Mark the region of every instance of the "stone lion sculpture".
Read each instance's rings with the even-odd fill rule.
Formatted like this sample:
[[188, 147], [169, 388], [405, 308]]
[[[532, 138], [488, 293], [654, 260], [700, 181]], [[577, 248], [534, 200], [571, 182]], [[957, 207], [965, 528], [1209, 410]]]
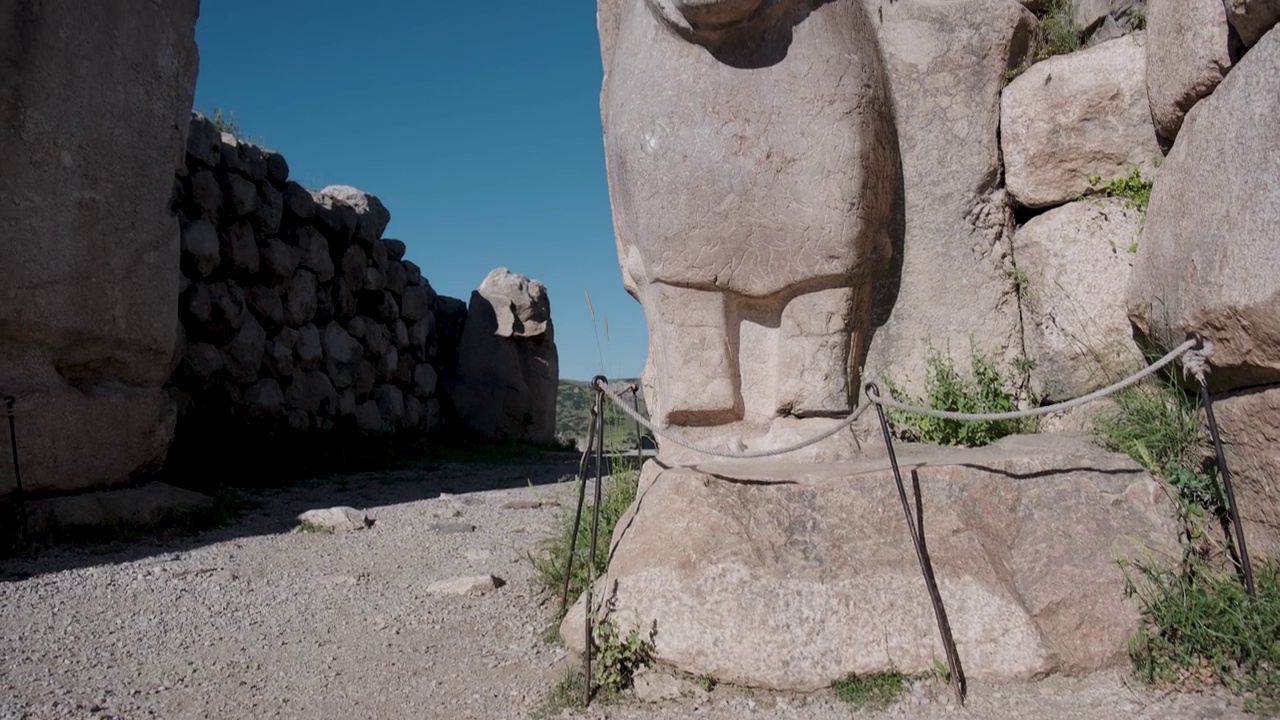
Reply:
[[643, 305], [649, 329], [649, 356], [644, 375], [650, 412], [659, 425], [687, 427], [704, 439], [730, 439], [739, 447], [767, 447], [798, 435], [804, 419], [845, 417], [856, 404], [859, 368], [869, 340], [872, 290], [890, 255], [887, 227], [897, 186], [898, 156], [885, 77], [876, 39], [859, 0], [601, 0], [599, 20], [606, 74], [601, 99], [609, 189], [624, 287]]

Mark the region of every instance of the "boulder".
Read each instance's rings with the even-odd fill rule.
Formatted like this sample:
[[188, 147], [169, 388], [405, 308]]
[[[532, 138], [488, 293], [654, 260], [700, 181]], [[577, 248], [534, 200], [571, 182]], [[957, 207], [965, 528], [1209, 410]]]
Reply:
[[212, 505], [214, 500], [206, 495], [159, 482], [152, 482], [139, 487], [83, 493], [75, 495], [28, 501], [26, 507], [29, 531], [39, 532], [59, 526], [91, 526], [122, 523], [153, 524], [175, 511], [189, 510]]
[[181, 270], [188, 277], [194, 280], [200, 280], [209, 277], [215, 273], [221, 264], [220, 244], [216, 227], [211, 222], [204, 220], [195, 220], [183, 224], [181, 230]]
[[[850, 672], [865, 674], [894, 669], [907, 675], [931, 672], [944, 653], [887, 460], [876, 458], [840, 464], [738, 462], [667, 468], [651, 460], [642, 472], [637, 500], [618, 523], [599, 597], [621, 629], [654, 629], [654, 659], [693, 675], [707, 674], [728, 683], [785, 690], [817, 690]], [[1150, 556], [1176, 563], [1179, 553], [1176, 513], [1161, 485], [1125, 456], [1105, 452], [1076, 437], [1014, 436], [980, 449], [900, 446], [903, 472], [918, 471], [920, 523], [965, 674], [971, 680], [1031, 679], [1053, 672], [1084, 672], [1127, 661], [1126, 640], [1140, 622], [1118, 561]], [[560, 627], [567, 647], [582, 652], [582, 602]]]
[[288, 181], [285, 185], [283, 196], [285, 217], [296, 224], [300, 221], [309, 220], [316, 216], [317, 208], [316, 201], [310, 192], [296, 181]]
[[314, 371], [294, 370], [284, 402], [291, 408], [302, 410], [311, 414], [319, 413], [327, 407], [336, 407], [338, 400], [337, 392], [328, 376], [321, 372]]
[[285, 397], [278, 382], [274, 378], [260, 379], [246, 390], [243, 397], [250, 419], [261, 422], [272, 422], [278, 420], [284, 411]]
[[356, 381], [357, 366], [361, 358], [361, 345], [353, 338], [337, 322], [330, 322], [321, 330], [321, 341], [323, 346], [325, 371], [333, 382], [334, 386], [340, 389], [351, 387]]
[[383, 384], [377, 386], [373, 391], [373, 399], [379, 410], [383, 427], [389, 429], [398, 428], [404, 424], [405, 412], [405, 398], [400, 389], [390, 384]]
[[240, 280], [245, 281], [250, 280], [258, 272], [260, 265], [260, 256], [252, 226], [247, 221], [239, 220], [227, 225], [219, 235], [220, 248], [224, 270]]
[[266, 281], [272, 284], [281, 284], [286, 283], [292, 278], [300, 263], [298, 255], [291, 247], [278, 238], [270, 237], [263, 241], [260, 247], [260, 267], [266, 272]]
[[334, 278], [335, 269], [326, 240], [320, 233], [310, 226], [302, 226], [296, 231], [295, 242], [297, 249], [299, 266], [314, 272], [321, 283], [327, 283]]
[[283, 189], [288, 181], [289, 171], [288, 163], [281, 153], [263, 147], [261, 151], [265, 161], [268, 181], [274, 188]]
[[[521, 276], [513, 281], [507, 268], [498, 268], [490, 272], [478, 290], [474, 291], [453, 375], [448, 379], [448, 390], [460, 420], [465, 426], [484, 437], [549, 442], [554, 439], [556, 401], [559, 381], [558, 358], [546, 292], [542, 284]], [[544, 329], [537, 335], [502, 334], [505, 328], [499, 318], [507, 318], [506, 331], [512, 333], [513, 307], [539, 308], [541, 314], [531, 314], [520, 327]]]
[[1222, 0], [1184, 0], [1180, 2], [1152, 2], [1148, 12], [1145, 78], [1154, 127], [1160, 135], [1170, 140], [1177, 136], [1185, 115], [1200, 99], [1209, 95], [1232, 67], [1227, 16]]
[[[0, 10], [0, 99], [5, 118], [0, 124], [0, 341], [0, 392], [18, 397], [25, 488], [75, 488], [128, 480], [135, 470], [147, 472], [162, 461], [172, 436], [173, 404], [162, 389], [175, 348], [181, 233], [172, 205], [176, 170], [182, 167], [198, 62], [194, 33], [198, 10], [197, 0], [180, 0], [159, 4], [143, 0], [116, 3], [3, 3]], [[0, 496], [14, 489], [9, 470], [0, 470]]]
[[1010, 201], [1000, 185], [1000, 100], [1007, 70], [1020, 62], [1036, 18], [1012, 0], [928, 0], [910, 3], [876, 2], [884, 21], [877, 29], [892, 90], [902, 166], [903, 195], [893, 264], [877, 285], [873, 335], [864, 367], [875, 376], [888, 377], [907, 392], [923, 392], [927, 359], [929, 348], [975, 341], [984, 351], [999, 356], [1014, 353], [1019, 345], [1018, 308], [1010, 279], [1004, 271], [1013, 227]]
[[270, 185], [264, 184], [258, 187], [258, 208], [255, 218], [255, 225], [261, 235], [272, 235], [279, 231], [283, 218], [283, 200], [282, 193]]
[[243, 322], [235, 337], [223, 350], [226, 362], [226, 368], [231, 377], [239, 383], [250, 383], [257, 379], [263, 359], [267, 337], [266, 332], [253, 317], [247, 316]]
[[330, 242], [332, 247], [349, 243], [356, 228], [359, 218], [355, 209], [341, 198], [333, 195], [328, 195], [322, 192], [310, 192], [316, 206], [315, 219], [318, 227]]
[[250, 310], [266, 329], [273, 330], [278, 329], [285, 321], [285, 312], [279, 291], [275, 287], [257, 285], [249, 288], [246, 294], [247, 305]]
[[1111, 40], [1071, 54], [1055, 56], [1031, 66], [1006, 87], [1001, 102], [1001, 140], [1008, 191], [1019, 204], [1036, 209], [1070, 202], [1091, 188], [1092, 178], [1105, 182], [1127, 176], [1135, 166], [1150, 177], [1163, 156], [1152, 122], [1144, 73], [1146, 57], [1141, 34]]
[[186, 199], [186, 207], [190, 210], [189, 217], [206, 220], [216, 224], [219, 220], [222, 204], [222, 190], [213, 171], [193, 165], [188, 171], [188, 195]]
[[1280, 122], [1280, 33], [1270, 32], [1252, 48], [1212, 95], [1191, 109], [1152, 189], [1146, 224], [1126, 298], [1133, 325], [1153, 344], [1171, 350], [1191, 334], [1198, 333], [1215, 344], [1208, 381], [1214, 391], [1280, 382], [1280, 244], [1275, 241], [1280, 223]]
[[1280, 22], [1280, 0], [1224, 0], [1228, 15], [1228, 20], [1245, 46], [1252, 47], [1273, 27]]
[[226, 185], [227, 207], [233, 217], [243, 218], [252, 214], [258, 209], [258, 193], [257, 188], [251, 180], [234, 173], [229, 173], [224, 176]]
[[1027, 357], [1036, 363], [1030, 376], [1048, 401], [1055, 401], [1081, 396], [1121, 379], [1143, 365], [1143, 356], [1134, 342], [1124, 296], [1142, 228], [1142, 213], [1114, 199], [1088, 199], [1055, 208], [1032, 219], [1014, 235], [1014, 256], [1019, 274]]
[[294, 531], [329, 533], [337, 534], [368, 529], [374, 526], [375, 520], [363, 512], [349, 506], [338, 506], [334, 507], [309, 510], [297, 516], [298, 527]]
[[299, 269], [295, 273], [283, 300], [285, 322], [290, 325], [297, 326], [303, 325], [311, 322], [315, 316], [317, 309], [319, 287], [316, 275], [309, 270]]
[[295, 358], [298, 367], [302, 369], [314, 369], [319, 367], [324, 355], [320, 332], [316, 325], [308, 324], [297, 328], [298, 338], [294, 346]]
[[332, 185], [322, 189], [319, 194], [327, 198], [337, 199], [354, 209], [357, 218], [354, 229], [356, 238], [370, 245], [380, 240], [383, 232], [390, 221], [390, 213], [380, 200], [371, 194], [350, 186]]
[[[1213, 409], [1232, 475], [1234, 491], [1251, 559], [1256, 562], [1266, 558], [1280, 558], [1280, 385], [1269, 385], [1226, 393], [1213, 398]], [[1206, 459], [1214, 459], [1213, 449], [1206, 431], [1203, 446]]]

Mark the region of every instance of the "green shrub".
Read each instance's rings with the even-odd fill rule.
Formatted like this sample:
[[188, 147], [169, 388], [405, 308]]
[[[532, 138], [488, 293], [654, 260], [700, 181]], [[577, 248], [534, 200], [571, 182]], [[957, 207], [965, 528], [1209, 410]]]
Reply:
[[1134, 166], [1126, 177], [1112, 179], [1103, 185], [1100, 176], [1092, 176], [1088, 178], [1091, 187], [1099, 191], [1101, 195], [1121, 199], [1126, 206], [1139, 211], [1145, 213], [1149, 204], [1153, 183], [1151, 178], [1144, 177], [1139, 167]]
[[227, 133], [237, 138], [243, 137], [242, 131], [235, 118], [233, 113], [228, 112], [224, 114], [222, 108], [214, 108], [211, 114], [206, 114], [210, 121], [218, 131]]
[[1017, 67], [1006, 72], [1006, 79], [1011, 80], [1019, 75], [1032, 65], [1053, 56], [1073, 52], [1081, 47], [1081, 35], [1076, 28], [1072, 15], [1072, 0], [1052, 0], [1047, 9], [1038, 15], [1039, 23], [1030, 37], [1027, 50], [1021, 62]]
[[[887, 390], [902, 402], [938, 410], [971, 413], [991, 413], [1018, 410], [1016, 395], [1007, 389], [1010, 383], [997, 361], [971, 346], [970, 357], [971, 373], [969, 378], [961, 377], [949, 357], [930, 347], [927, 358], [926, 399], [900, 395], [892, 381], [886, 381]], [[968, 421], [939, 419], [906, 411], [889, 410], [889, 419], [899, 431], [905, 430], [918, 441], [973, 447], [986, 445], [1008, 435], [1034, 432], [1038, 426], [1034, 418], [993, 421]], [[1010, 375], [1023, 375], [1033, 367], [1032, 363], [1022, 362], [1009, 369]]]

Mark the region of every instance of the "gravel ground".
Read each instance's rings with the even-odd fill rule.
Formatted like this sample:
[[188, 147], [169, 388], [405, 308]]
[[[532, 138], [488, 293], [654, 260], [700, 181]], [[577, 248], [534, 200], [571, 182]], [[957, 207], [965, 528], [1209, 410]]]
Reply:
[[[1116, 669], [1078, 678], [1053, 677], [1033, 684], [970, 684], [967, 705], [957, 709], [943, 685], [919, 682], [898, 703], [879, 714], [854, 710], [827, 692], [799, 695], [716, 687], [708, 693], [685, 681], [683, 697], [649, 704], [630, 697], [614, 705], [593, 704], [589, 711], [552, 709], [548, 698], [572, 662], [561, 647], [541, 640], [554, 608], [541, 602], [525, 554], [554, 526], [560, 503], [572, 503], [571, 484], [555, 482], [576, 467], [576, 457], [551, 456], [501, 465], [442, 464], [431, 468], [336, 478], [250, 493], [263, 504], [232, 525], [191, 538], [50, 550], [37, 557], [0, 562], [0, 719], [279, 718], [520, 718], [550, 716], [605, 718], [1010, 718], [1223, 718], [1244, 718], [1239, 701], [1223, 694], [1189, 695], [1152, 692]], [[371, 529], [344, 534], [290, 533], [294, 517], [305, 509], [353, 505], [377, 520]], [[436, 581], [489, 573], [506, 583], [484, 595], [437, 594], [427, 590]]]

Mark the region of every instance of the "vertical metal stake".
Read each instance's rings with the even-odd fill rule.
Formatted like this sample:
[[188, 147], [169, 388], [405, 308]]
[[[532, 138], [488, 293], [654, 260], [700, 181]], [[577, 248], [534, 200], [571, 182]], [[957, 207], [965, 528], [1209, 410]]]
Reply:
[[591, 698], [591, 685], [592, 679], [591, 666], [593, 650], [593, 594], [595, 579], [594, 561], [596, 556], [603, 469], [603, 437], [604, 433], [603, 412], [603, 388], [608, 382], [604, 376], [596, 376], [591, 383], [596, 390], [595, 409], [595, 421], [597, 425], [597, 436], [602, 440], [595, 445], [596, 458], [594, 500], [588, 561], [587, 601], [584, 616], [585, 620], [584, 687], [584, 706], [589, 706]]
[[[579, 483], [577, 504], [566, 562], [560, 606], [560, 612], [563, 614], [567, 605], [568, 594], [578, 534], [584, 502], [587, 478], [586, 473], [587, 461], [596, 442], [596, 426], [594, 416], [589, 426], [588, 442], [579, 466]], [[597, 411], [593, 405], [592, 414]]]
[[1246, 589], [1251, 598], [1256, 598], [1253, 575], [1240, 517], [1235, 499], [1231, 475], [1227, 465], [1225, 456], [1212, 406], [1212, 401], [1205, 381], [1202, 376], [1199, 380], [1202, 401], [1205, 409], [1207, 422], [1213, 442], [1218, 466], [1222, 476], [1230, 516], [1233, 526], [1244, 576]]
[[3, 399], [6, 408], [10, 433], [13, 464], [17, 498], [19, 511], [19, 519], [18, 538], [22, 539], [25, 535], [27, 523], [27, 516], [25, 502], [25, 495], [20, 474], [19, 458], [16, 434], [16, 424], [14, 410], [16, 397], [6, 395]]
[[[895, 452], [889, 427], [883, 408], [879, 403], [875, 403], [897, 489], [913, 544], [924, 578], [947, 659], [951, 685], [958, 703], [963, 707], [966, 693], [966, 684], [953, 636], [924, 542], [922, 522], [923, 517], [918, 478], [913, 472], [913, 489], [916, 495], [917, 511], [920, 515], [922, 526], [918, 528], [913, 519]], [[880, 398], [879, 390], [875, 383], [868, 383], [865, 387], [868, 397]]]
[[[642, 454], [642, 439], [641, 426], [638, 418], [635, 422], [637, 448], [637, 469], [643, 461]], [[639, 388], [635, 383], [631, 383], [628, 388], [633, 395], [633, 406], [638, 416], [639, 413], [638, 402], [638, 392]]]

